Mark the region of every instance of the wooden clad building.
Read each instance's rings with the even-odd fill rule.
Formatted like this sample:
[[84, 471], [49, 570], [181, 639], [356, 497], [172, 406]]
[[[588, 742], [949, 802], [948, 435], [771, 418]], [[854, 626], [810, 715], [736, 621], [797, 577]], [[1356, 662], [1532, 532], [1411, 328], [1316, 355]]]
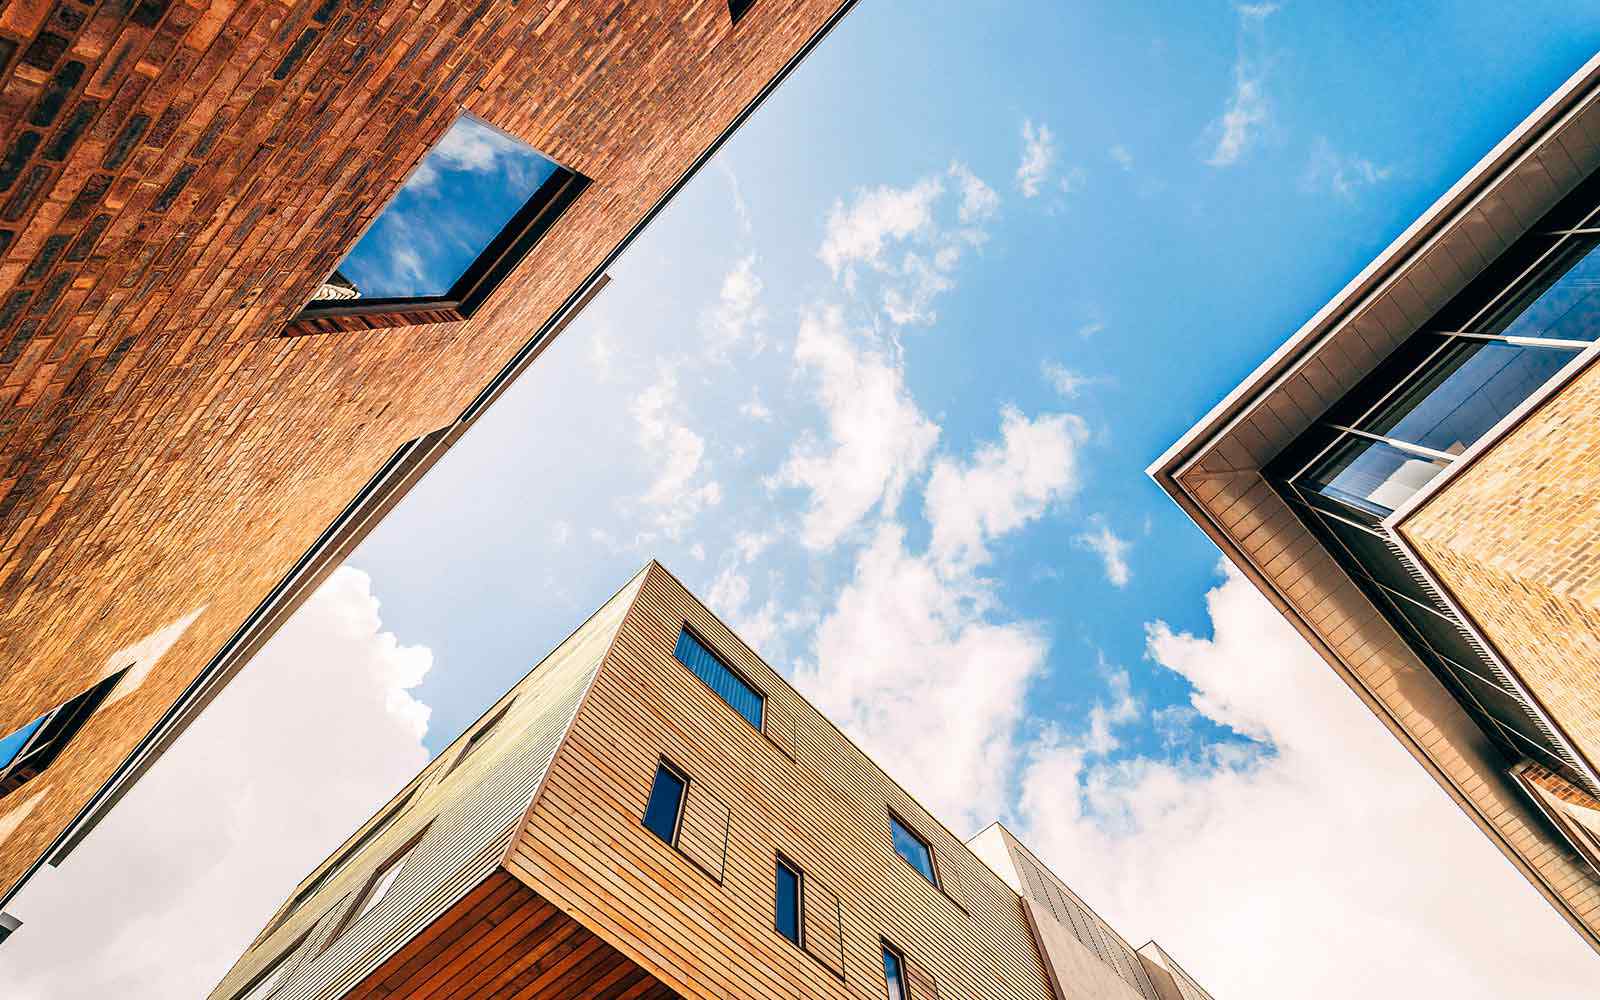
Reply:
[[[45, 860], [58, 864], [332, 567], [503, 391], [603, 284], [608, 264], [851, 6], [853, 0], [199, 0], [13, 0], [0, 4], [0, 740], [22, 732], [26, 751], [0, 766], [0, 905]], [[473, 235], [475, 256], [425, 275], [398, 253], [385, 285], [353, 265], [365, 246], [395, 233], [404, 201], [494, 227]]]
[[1142, 995], [1099, 988], [1107, 980], [1124, 988], [1140, 958], [1101, 921], [1102, 950], [1089, 955], [1105, 972], [1052, 968], [1036, 924], [1013, 885], [935, 819], [657, 564], [652, 562], [307, 878], [211, 995], [216, 1000], [305, 1000], [339, 997], [702, 997], [930, 1000], [1121, 1000]]

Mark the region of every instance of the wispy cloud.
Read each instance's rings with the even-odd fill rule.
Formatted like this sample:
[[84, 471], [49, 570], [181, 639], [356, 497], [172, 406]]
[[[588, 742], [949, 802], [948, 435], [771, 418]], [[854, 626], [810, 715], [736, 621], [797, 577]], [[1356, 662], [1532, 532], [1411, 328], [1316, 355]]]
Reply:
[[1308, 164], [1302, 179], [1302, 188], [1313, 193], [1331, 193], [1344, 200], [1353, 202], [1361, 189], [1375, 186], [1390, 179], [1393, 173], [1393, 167], [1379, 165], [1370, 159], [1338, 151], [1326, 137], [1318, 137], [1314, 143]]
[[751, 420], [762, 422], [770, 421], [773, 416], [772, 411], [765, 405], [760, 396], [759, 390], [752, 390], [751, 398], [740, 405], [739, 410], [741, 415]]
[[1265, 41], [1265, 21], [1279, 6], [1268, 3], [1234, 7], [1240, 20], [1233, 74], [1233, 88], [1221, 118], [1211, 126], [1217, 141], [1206, 163], [1215, 167], [1226, 167], [1237, 163], [1257, 140], [1262, 129], [1269, 121], [1270, 103], [1266, 88], [1269, 65]]
[[1135, 164], [1134, 156], [1127, 146], [1120, 144], [1115, 144], [1108, 148], [1108, 155], [1124, 172], [1131, 172]]
[[1126, 587], [1131, 580], [1131, 569], [1127, 561], [1127, 556], [1132, 547], [1132, 543], [1116, 534], [1102, 516], [1097, 516], [1090, 521], [1094, 526], [1092, 530], [1080, 533], [1074, 537], [1074, 545], [1088, 550], [1099, 556], [1103, 563], [1107, 581], [1119, 589]]
[[676, 371], [665, 365], [656, 381], [637, 397], [632, 408], [641, 447], [653, 457], [657, 470], [654, 479], [639, 498], [641, 504], [652, 511], [655, 525], [670, 538], [678, 538], [686, 526], [704, 509], [719, 504], [722, 498], [720, 483], [709, 479], [702, 483], [706, 448], [704, 438], [688, 426], [681, 412]]
[[1057, 155], [1054, 136], [1048, 126], [1042, 123], [1036, 124], [1031, 119], [1023, 121], [1022, 130], [1022, 156], [1015, 175], [1017, 186], [1025, 198], [1033, 198], [1039, 194], [1051, 170]]
[[1075, 398], [1087, 387], [1109, 381], [1108, 376], [1089, 376], [1068, 368], [1060, 363], [1047, 361], [1042, 364], [1041, 371], [1045, 378], [1058, 393], [1065, 398]]
[[755, 255], [749, 254], [737, 261], [724, 277], [717, 301], [707, 312], [703, 324], [706, 330], [708, 355], [713, 360], [726, 361], [734, 348], [742, 346], [757, 354], [764, 346], [759, 332], [766, 315], [761, 299], [764, 284], [755, 271]]

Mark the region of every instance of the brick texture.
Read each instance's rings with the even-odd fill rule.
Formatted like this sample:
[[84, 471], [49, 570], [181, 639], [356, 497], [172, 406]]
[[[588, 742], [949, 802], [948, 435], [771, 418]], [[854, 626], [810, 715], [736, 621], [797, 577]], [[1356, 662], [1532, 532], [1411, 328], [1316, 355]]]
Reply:
[[[759, 0], [734, 29], [725, 0], [459, 0], [265, 2], [14, 0], [0, 6], [0, 665], [0, 733], [88, 687], [122, 651], [199, 612], [133, 692], [102, 709], [48, 773], [0, 803], [0, 814], [31, 798], [32, 809], [0, 847], [0, 887], [15, 881], [376, 468], [403, 442], [448, 423], [840, 5], [840, 0]], [[500, 290], [467, 322], [282, 337], [300, 306], [462, 108], [471, 111], [594, 181]]]
[[1594, 766], [1600, 763], [1600, 431], [1593, 418], [1600, 409], [1600, 366], [1592, 366], [1539, 407], [1534, 413], [1406, 520], [1401, 532], [1503, 655], [1513, 669]]

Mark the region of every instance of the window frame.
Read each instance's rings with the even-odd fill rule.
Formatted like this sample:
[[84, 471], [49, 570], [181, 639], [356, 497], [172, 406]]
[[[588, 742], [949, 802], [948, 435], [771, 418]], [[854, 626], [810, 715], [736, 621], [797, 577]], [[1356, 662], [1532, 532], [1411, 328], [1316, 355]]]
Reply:
[[[658, 839], [662, 840], [670, 848], [677, 849], [691, 781], [687, 772], [663, 756], [658, 759], [658, 765], [652, 778], [650, 792], [639, 824]], [[674, 812], [672, 828], [669, 838], [662, 838], [659, 831], [649, 825], [650, 805], [654, 801], [656, 785], [663, 770], [680, 782], [680, 790]]]
[[[721, 702], [759, 733], [766, 734], [768, 695], [764, 688], [752, 682], [745, 673], [736, 668], [686, 620], [681, 627], [679, 636], [674, 643], [673, 658], [713, 694]], [[725, 697], [691, 665], [677, 655], [677, 645], [685, 633], [705, 651], [736, 680], [751, 691], [757, 700], [760, 717], [759, 724], [750, 719]]]
[[[804, 869], [780, 851], [775, 853], [774, 878], [774, 914], [773, 929], [781, 936], [802, 950], [806, 948], [805, 918], [805, 903], [806, 879]], [[791, 938], [780, 926], [778, 906], [778, 876], [781, 871], [789, 871], [795, 877], [794, 911], [795, 936]]]
[[95, 713], [106, 701], [131, 667], [125, 667], [102, 678], [85, 690], [18, 727], [9, 736], [33, 728], [8, 761], [0, 769], [0, 800], [41, 775], [50, 768], [88, 723]]
[[[943, 893], [942, 879], [937, 856], [929, 840], [920, 833], [897, 812], [891, 807], [887, 809], [890, 822], [889, 831], [892, 850], [905, 864], [919, 876], [923, 878], [938, 891]], [[931, 876], [927, 875], [900, 851], [894, 832], [896, 825], [908, 835], [926, 850]]]
[[[313, 928], [308, 928], [299, 937], [281, 951], [260, 970], [240, 989], [232, 995], [233, 1000], [265, 1000], [282, 985], [283, 979], [298, 968], [298, 964], [291, 965], [289, 960], [297, 954], [307, 941]], [[256, 991], [277, 976], [264, 993], [257, 995]]]
[[[904, 951], [894, 945], [885, 938], [880, 937], [880, 949], [881, 953], [880, 970], [884, 973], [885, 993], [887, 1000], [909, 1000], [909, 991], [907, 985], [907, 963]], [[889, 959], [893, 959], [896, 969], [895, 989], [891, 992], [887, 969]]]
[[[341, 938], [349, 928], [356, 925], [374, 907], [386, 897], [413, 854], [431, 828], [434, 821], [430, 820], [375, 868], [363, 882], [333, 930], [325, 939], [317, 953], [324, 952]], [[379, 895], [380, 884], [383, 891]]]
[[[467, 320], [484, 304], [525, 259], [591, 183], [589, 178], [511, 133], [462, 107], [445, 130], [423, 153], [406, 177], [411, 178], [460, 119], [466, 116], [528, 147], [556, 167], [556, 171], [505, 224], [448, 290], [439, 296], [307, 300], [281, 334], [286, 337], [352, 330], [379, 329]], [[327, 282], [376, 222], [387, 212], [404, 186], [404, 180], [360, 234], [350, 243], [317, 287]]]
[[494, 733], [518, 699], [514, 696], [485, 722], [481, 723], [469, 737], [443, 774], [441, 780], [449, 776], [481, 745], [483, 741]]

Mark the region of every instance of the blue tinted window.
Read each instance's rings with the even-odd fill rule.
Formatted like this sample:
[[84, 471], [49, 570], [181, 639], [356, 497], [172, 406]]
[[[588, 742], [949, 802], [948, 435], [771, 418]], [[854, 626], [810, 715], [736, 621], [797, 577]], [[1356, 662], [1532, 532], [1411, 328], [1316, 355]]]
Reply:
[[684, 779], [662, 763], [658, 767], [643, 822], [644, 826], [670, 845], [673, 841], [685, 788]]
[[775, 926], [778, 932], [796, 944], [800, 944], [800, 917], [801, 877], [797, 870], [780, 860], [776, 868], [775, 907]]
[[339, 264], [332, 284], [353, 286], [356, 295], [328, 293], [325, 298], [408, 298], [444, 296], [514, 217], [561, 168], [523, 143], [464, 113], [426, 156], [352, 250]]
[[0, 741], [0, 769], [9, 765], [25, 745], [34, 732], [44, 723], [49, 713], [46, 713], [9, 735]]
[[885, 945], [882, 950], [883, 966], [888, 1000], [906, 1000], [901, 958], [892, 949]]
[[931, 883], [937, 885], [930, 848], [924, 840], [910, 830], [891, 814], [890, 821], [893, 841], [896, 852]]
[[730, 669], [686, 628], [680, 632], [675, 651], [675, 655], [732, 707], [758, 729], [762, 727], [763, 707], [763, 696]]

